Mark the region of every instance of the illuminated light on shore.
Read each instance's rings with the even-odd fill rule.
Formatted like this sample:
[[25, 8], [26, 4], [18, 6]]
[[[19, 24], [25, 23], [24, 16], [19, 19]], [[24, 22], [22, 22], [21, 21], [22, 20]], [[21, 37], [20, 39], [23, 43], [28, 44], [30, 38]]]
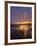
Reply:
[[30, 28], [30, 26], [26, 25], [24, 25], [24, 30], [29, 30]]
[[24, 26], [22, 24], [20, 27], [20, 30], [24, 30]]
[[26, 25], [21, 25], [20, 28], [20, 30], [29, 30], [30, 28], [30, 26]]
[[[16, 24], [21, 24], [18, 28], [17, 26], [17, 30], [21, 30], [24, 31], [31, 30], [29, 29], [33, 27], [28, 25], [33, 23], [31, 22], [16, 22]], [[23, 24], [25, 25], [22, 25]]]

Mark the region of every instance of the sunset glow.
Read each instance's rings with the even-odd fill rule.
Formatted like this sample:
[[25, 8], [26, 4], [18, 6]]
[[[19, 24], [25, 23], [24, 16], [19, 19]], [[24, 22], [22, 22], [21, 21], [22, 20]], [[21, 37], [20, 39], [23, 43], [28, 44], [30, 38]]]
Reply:
[[32, 24], [32, 22], [16, 22], [16, 24]]

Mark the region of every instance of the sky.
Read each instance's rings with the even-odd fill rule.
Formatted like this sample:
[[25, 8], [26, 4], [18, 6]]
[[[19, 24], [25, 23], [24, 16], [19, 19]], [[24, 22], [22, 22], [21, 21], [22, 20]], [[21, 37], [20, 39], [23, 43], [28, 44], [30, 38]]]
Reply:
[[11, 6], [10, 9], [10, 14], [11, 24], [16, 24], [16, 22], [20, 22], [25, 21], [23, 22], [27, 21], [30, 21], [31, 23], [32, 19], [32, 8], [30, 7], [21, 7]]

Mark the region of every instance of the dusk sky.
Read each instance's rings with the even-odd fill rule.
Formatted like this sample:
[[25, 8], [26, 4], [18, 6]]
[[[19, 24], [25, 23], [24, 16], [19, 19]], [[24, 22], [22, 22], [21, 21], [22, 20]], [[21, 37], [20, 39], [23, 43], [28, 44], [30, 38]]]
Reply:
[[21, 7], [11, 6], [10, 9], [10, 14], [11, 24], [15, 24], [17, 22], [29, 21], [32, 21], [32, 8], [30, 7]]

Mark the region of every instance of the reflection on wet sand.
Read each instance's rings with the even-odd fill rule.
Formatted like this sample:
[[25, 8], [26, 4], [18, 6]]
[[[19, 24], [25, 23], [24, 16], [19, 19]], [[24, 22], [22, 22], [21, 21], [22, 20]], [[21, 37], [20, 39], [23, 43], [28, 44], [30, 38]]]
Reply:
[[32, 23], [30, 22], [26, 22], [28, 23], [25, 23], [21, 24], [23, 23], [15, 24], [11, 24], [11, 37], [9, 38], [14, 39], [27, 39], [32, 38]]

